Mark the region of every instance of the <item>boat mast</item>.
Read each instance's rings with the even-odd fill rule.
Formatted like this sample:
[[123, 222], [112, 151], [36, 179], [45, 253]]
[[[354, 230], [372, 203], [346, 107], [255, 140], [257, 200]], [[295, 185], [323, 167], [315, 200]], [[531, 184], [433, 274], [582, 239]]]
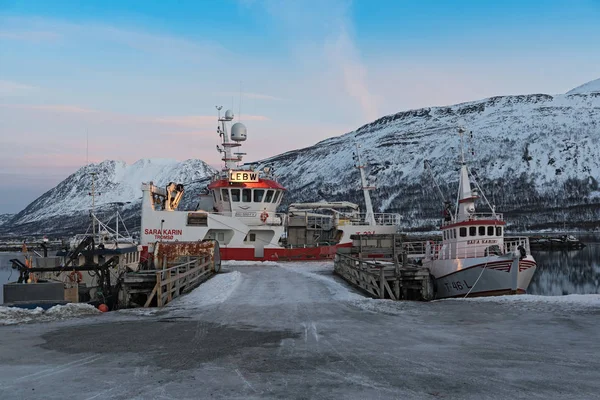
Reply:
[[95, 177], [96, 173], [92, 172], [91, 174], [92, 178], [92, 187], [90, 195], [92, 196], [92, 237], [95, 242], [96, 238], [95, 236], [96, 230], [96, 223], [95, 218], [96, 220], [95, 213]]
[[475, 213], [475, 201], [478, 197], [477, 191], [472, 190], [469, 176], [469, 172], [465, 158], [464, 151], [464, 138], [465, 128], [459, 127], [458, 131], [460, 138], [460, 162], [461, 168], [455, 215], [455, 220], [459, 221], [466, 220]]
[[366, 213], [365, 218], [365, 222], [369, 225], [376, 225], [372, 203], [369, 191], [375, 188], [367, 185], [367, 181], [365, 176], [364, 167], [361, 161], [359, 149], [360, 145], [356, 142], [356, 155], [355, 159], [356, 163], [356, 167], [360, 172], [361, 182], [361, 186], [363, 191], [365, 202]]

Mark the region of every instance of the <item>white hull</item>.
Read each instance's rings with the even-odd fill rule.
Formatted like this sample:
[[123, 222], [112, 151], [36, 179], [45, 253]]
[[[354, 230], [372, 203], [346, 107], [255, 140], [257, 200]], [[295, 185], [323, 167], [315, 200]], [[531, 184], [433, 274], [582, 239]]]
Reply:
[[511, 253], [506, 255], [485, 257], [458, 259], [435, 260], [424, 263], [436, 280], [436, 298], [495, 295], [525, 293], [536, 269], [536, 264], [531, 254], [521, 259], [514, 257]]

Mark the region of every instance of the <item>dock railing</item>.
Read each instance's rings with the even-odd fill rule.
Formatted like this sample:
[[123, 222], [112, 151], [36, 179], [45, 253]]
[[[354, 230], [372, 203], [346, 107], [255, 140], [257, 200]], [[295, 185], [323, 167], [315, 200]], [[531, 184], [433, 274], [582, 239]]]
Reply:
[[188, 292], [194, 288], [213, 273], [212, 262], [212, 257], [208, 255], [198, 257], [188, 257], [186, 262], [169, 267], [166, 256], [163, 259], [163, 269], [152, 271], [144, 271], [144, 274], [155, 274], [156, 278], [156, 283], [152, 291], [148, 297], [144, 307], [148, 307], [156, 296], [157, 307], [161, 307], [165, 305], [181, 295]]
[[430, 300], [434, 297], [433, 284], [428, 269], [410, 263], [402, 247], [403, 235], [395, 234], [370, 234], [368, 235], [351, 235], [353, 242], [351, 248], [339, 248], [336, 254], [334, 264], [334, 271], [352, 285], [366, 292], [376, 298], [388, 298], [394, 300]]
[[377, 298], [383, 299], [387, 297], [393, 300], [398, 300], [400, 297], [399, 288], [394, 288], [397, 290], [392, 290], [386, 277], [386, 268], [391, 266], [383, 264], [361, 260], [345, 254], [336, 253], [335, 272], [352, 284], [364, 290]]

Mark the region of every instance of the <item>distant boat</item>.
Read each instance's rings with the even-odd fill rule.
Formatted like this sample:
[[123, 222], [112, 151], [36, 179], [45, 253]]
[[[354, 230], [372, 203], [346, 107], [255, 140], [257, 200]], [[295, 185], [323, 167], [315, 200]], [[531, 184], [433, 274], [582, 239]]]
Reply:
[[544, 237], [530, 237], [530, 247], [535, 250], [577, 250], [585, 248], [587, 245], [572, 235], [562, 235], [558, 237], [542, 236]]

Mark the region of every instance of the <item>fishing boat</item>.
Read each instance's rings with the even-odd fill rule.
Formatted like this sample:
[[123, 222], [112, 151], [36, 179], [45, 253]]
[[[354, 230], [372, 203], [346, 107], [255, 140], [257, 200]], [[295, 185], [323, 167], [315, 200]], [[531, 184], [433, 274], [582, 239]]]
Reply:
[[[500, 295], [525, 293], [536, 269], [536, 263], [530, 252], [528, 237], [504, 237], [506, 223], [501, 213], [497, 213], [494, 206], [490, 205], [466, 163], [463, 147], [463, 138], [465, 131], [462, 127], [459, 131], [461, 144], [459, 185], [456, 203], [454, 209], [449, 202], [445, 202], [444, 219], [441, 225], [442, 242], [427, 241], [424, 247], [423, 267], [427, 267], [435, 279], [436, 287], [436, 298]], [[475, 204], [480, 198], [490, 210], [485, 213], [477, 213]], [[478, 190], [471, 188], [471, 177]]]
[[585, 248], [586, 244], [581, 241], [573, 235], [562, 235], [559, 237], [546, 236], [538, 237], [530, 237], [530, 243], [531, 247], [535, 250], [579, 250]]
[[118, 303], [119, 286], [122, 277], [126, 272], [138, 270], [141, 263], [142, 247], [135, 242], [128, 233], [124, 224], [125, 235], [119, 232], [119, 213], [116, 214], [115, 229], [104, 223], [92, 211], [90, 215], [92, 219], [92, 232], [76, 236], [53, 256], [49, 256], [46, 240], [41, 243], [42, 254], [23, 245], [24, 261], [17, 259], [11, 259], [12, 267], [20, 272], [16, 282], [7, 283], [3, 287], [3, 305], [26, 308], [47, 308], [57, 305], [69, 303], [87, 303], [97, 306], [104, 304], [110, 310]]
[[247, 138], [247, 128], [240, 122], [232, 123], [235, 114], [229, 109], [221, 116], [221, 107], [217, 107], [218, 113], [218, 134], [222, 139], [217, 149], [222, 155], [223, 167], [211, 179], [195, 210], [187, 211], [177, 210], [185, 189], [183, 184], [172, 182], [162, 188], [151, 182], [142, 184], [141, 243], [146, 251], [152, 251], [155, 243], [180, 241], [189, 242], [211, 239], [219, 241], [221, 258], [227, 260], [275, 261], [282, 260], [316, 260], [333, 258], [339, 246], [351, 246], [350, 236], [354, 234], [385, 233], [396, 233], [401, 219], [397, 213], [374, 213], [369, 192], [372, 188], [367, 183], [358, 145], [355, 154], [356, 166], [360, 172], [366, 210], [363, 214], [357, 204], [346, 202], [294, 203], [284, 212], [278, 212], [287, 189], [278, 181], [270, 165], [259, 169], [251, 165], [243, 165], [240, 147]]

